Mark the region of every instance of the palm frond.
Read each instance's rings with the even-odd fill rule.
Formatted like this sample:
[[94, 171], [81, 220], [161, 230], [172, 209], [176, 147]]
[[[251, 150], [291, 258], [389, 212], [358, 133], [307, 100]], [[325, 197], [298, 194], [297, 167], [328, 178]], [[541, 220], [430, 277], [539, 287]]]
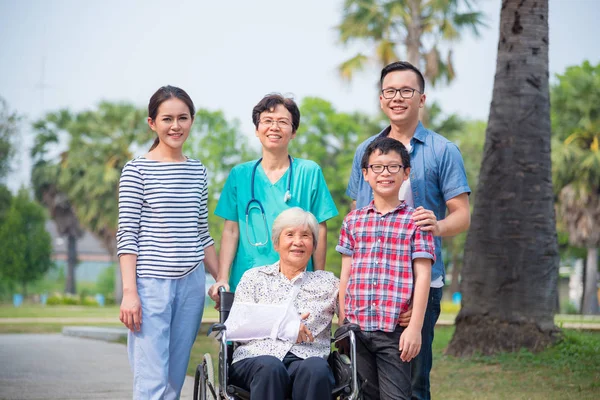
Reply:
[[360, 53], [355, 56], [339, 65], [338, 70], [339, 74], [343, 80], [347, 81], [351, 80], [355, 72], [364, 70], [369, 58], [365, 54]]

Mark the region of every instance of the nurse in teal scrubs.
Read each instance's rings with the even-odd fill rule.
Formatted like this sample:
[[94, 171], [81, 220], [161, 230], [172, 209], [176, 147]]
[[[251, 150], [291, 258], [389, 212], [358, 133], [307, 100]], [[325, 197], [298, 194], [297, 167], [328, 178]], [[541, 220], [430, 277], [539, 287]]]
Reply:
[[308, 266], [308, 270], [321, 270], [325, 269], [326, 247], [326, 221], [339, 214], [328, 189], [320, 167], [313, 161], [293, 157], [288, 152], [289, 143], [295, 137], [300, 121], [300, 112], [295, 102], [278, 94], [272, 94], [264, 97], [254, 108], [252, 114], [253, 122], [256, 128], [256, 135], [262, 144], [262, 158], [238, 165], [231, 170], [214, 213], [225, 219], [224, 227], [221, 241], [217, 281], [209, 290], [210, 296], [216, 301], [218, 297], [218, 288], [222, 286], [234, 291], [244, 272], [251, 268], [271, 264], [278, 260], [279, 256], [274, 250], [270, 234], [274, 219], [284, 210], [293, 207], [299, 207], [312, 213], [319, 223], [319, 234], [318, 245]]

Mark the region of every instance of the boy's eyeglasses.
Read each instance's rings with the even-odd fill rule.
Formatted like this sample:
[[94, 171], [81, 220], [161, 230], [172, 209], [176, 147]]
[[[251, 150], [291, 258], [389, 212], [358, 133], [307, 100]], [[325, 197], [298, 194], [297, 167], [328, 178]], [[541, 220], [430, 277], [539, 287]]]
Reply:
[[399, 172], [404, 166], [397, 164], [384, 165], [380, 164], [372, 164], [367, 166], [375, 173], [378, 174], [382, 173], [386, 168], [390, 174], [395, 174]]

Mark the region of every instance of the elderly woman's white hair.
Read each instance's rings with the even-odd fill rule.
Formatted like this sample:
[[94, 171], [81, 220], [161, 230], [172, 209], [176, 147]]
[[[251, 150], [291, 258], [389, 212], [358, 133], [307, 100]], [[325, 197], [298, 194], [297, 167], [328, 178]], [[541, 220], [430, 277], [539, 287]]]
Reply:
[[280, 236], [283, 230], [287, 228], [294, 228], [302, 226], [303, 228], [305, 226], [309, 228], [313, 237], [313, 253], [317, 247], [319, 227], [318, 222], [312, 213], [308, 212], [299, 207], [292, 207], [281, 212], [274, 221], [272, 231], [272, 240], [274, 245], [278, 245]]

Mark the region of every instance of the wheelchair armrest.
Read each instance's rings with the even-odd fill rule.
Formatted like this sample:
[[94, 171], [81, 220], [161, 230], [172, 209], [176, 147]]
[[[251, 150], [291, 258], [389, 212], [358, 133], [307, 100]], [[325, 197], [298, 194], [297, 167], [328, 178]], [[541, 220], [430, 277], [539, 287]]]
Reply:
[[360, 332], [361, 329], [359, 325], [351, 323], [349, 323], [341, 326], [335, 331], [334, 335], [334, 339], [336, 342], [341, 339], [347, 336], [349, 331], [358, 332]]
[[216, 323], [218, 324], [214, 324], [209, 328], [207, 336], [213, 337], [217, 338], [223, 331], [226, 331], [226, 327], [225, 324], [221, 323]]

